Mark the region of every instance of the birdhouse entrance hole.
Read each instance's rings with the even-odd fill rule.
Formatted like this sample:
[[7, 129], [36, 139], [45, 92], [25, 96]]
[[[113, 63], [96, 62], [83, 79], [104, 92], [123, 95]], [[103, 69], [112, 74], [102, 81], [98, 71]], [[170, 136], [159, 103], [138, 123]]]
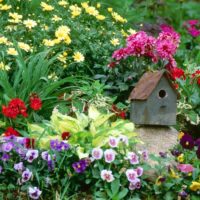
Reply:
[[166, 91], [162, 89], [163, 90], [160, 90], [158, 94], [159, 95], [159, 99], [160, 97], [161, 99], [166, 97], [167, 95]]

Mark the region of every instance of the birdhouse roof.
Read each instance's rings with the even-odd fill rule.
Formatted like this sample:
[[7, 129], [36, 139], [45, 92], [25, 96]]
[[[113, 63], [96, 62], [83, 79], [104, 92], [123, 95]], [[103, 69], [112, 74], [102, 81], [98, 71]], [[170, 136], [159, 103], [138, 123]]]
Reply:
[[163, 76], [165, 76], [169, 83], [169, 84], [172, 88], [177, 94], [178, 98], [179, 97], [179, 93], [177, 91], [169, 78], [169, 77], [166, 71], [165, 70], [161, 70], [161, 71], [150, 72], [146, 72], [141, 78], [132, 91], [129, 97], [129, 100], [147, 100], [148, 98], [151, 94], [158, 84], [160, 80]]

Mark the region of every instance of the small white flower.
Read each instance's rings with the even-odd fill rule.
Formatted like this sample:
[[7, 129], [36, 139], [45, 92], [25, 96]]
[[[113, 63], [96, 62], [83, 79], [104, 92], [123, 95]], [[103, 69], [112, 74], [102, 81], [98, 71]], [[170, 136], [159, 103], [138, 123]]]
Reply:
[[139, 162], [139, 157], [133, 152], [128, 152], [128, 156], [127, 157], [129, 160], [131, 164], [138, 164]]
[[101, 172], [101, 176], [102, 180], [104, 180], [108, 182], [112, 182], [114, 179], [114, 175], [113, 177], [112, 171], [108, 170], [102, 170]]
[[126, 171], [126, 175], [129, 182], [134, 182], [138, 179], [137, 176], [138, 178], [137, 172], [133, 169], [127, 169]]
[[92, 151], [92, 158], [96, 159], [97, 160], [101, 159], [103, 156], [103, 150], [100, 148], [94, 148]]
[[114, 161], [115, 159], [116, 152], [112, 149], [107, 149], [104, 153], [105, 162], [110, 163]]
[[114, 148], [118, 146], [119, 140], [118, 138], [111, 136], [109, 138], [109, 145]]

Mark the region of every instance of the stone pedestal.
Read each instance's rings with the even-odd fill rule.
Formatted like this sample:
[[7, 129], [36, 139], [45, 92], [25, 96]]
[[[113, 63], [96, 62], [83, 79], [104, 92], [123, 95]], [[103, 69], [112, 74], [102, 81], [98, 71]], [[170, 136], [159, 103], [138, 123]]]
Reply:
[[135, 129], [135, 131], [140, 139], [145, 144], [140, 144], [138, 145], [138, 149], [147, 149], [149, 152], [150, 153], [157, 155], [159, 155], [159, 152], [165, 152], [170, 151], [168, 150], [172, 148], [177, 144], [178, 132], [178, 131], [173, 128], [169, 127], [148, 126], [142, 126], [144, 127], [139, 127]]

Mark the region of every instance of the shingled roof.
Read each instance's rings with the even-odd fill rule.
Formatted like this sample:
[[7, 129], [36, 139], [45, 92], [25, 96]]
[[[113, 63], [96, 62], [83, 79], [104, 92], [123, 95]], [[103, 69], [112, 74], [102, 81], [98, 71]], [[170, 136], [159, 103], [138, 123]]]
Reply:
[[172, 88], [174, 89], [178, 96], [180, 96], [179, 95], [171, 81], [168, 76], [166, 71], [162, 70], [160, 71], [150, 72], [150, 71], [145, 73], [141, 78], [132, 91], [129, 97], [129, 100], [146, 100], [151, 94], [156, 87], [160, 80], [162, 76], [165, 76], [167, 79]]

